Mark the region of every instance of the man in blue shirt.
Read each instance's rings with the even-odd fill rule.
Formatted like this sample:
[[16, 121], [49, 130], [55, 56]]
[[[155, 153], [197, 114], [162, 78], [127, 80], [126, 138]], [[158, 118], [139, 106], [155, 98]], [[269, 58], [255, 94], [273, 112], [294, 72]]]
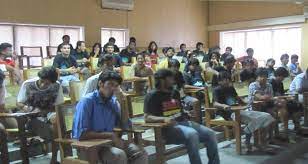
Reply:
[[139, 163], [147, 163], [147, 156], [144, 151], [139, 155], [133, 158], [127, 157], [126, 152], [127, 146], [125, 146], [121, 138], [113, 132], [114, 127], [118, 127], [125, 126], [121, 119], [121, 111], [119, 103], [114, 95], [114, 93], [119, 87], [122, 81], [122, 79], [117, 73], [112, 71], [102, 73], [99, 77], [98, 84], [98, 89], [93, 92], [88, 94], [80, 100], [76, 107], [76, 112], [74, 118], [73, 124], [72, 133], [73, 138], [80, 140], [99, 139], [110, 139], [114, 142], [114, 147], [102, 147], [99, 156], [103, 159], [102, 163], [111, 163], [122, 164], [127, 163], [127, 159], [130, 158], [130, 163], [138, 164]]
[[299, 58], [298, 55], [295, 54], [291, 56], [291, 64], [289, 66], [291, 77], [294, 77], [299, 74], [303, 72], [299, 65], [298, 58]]

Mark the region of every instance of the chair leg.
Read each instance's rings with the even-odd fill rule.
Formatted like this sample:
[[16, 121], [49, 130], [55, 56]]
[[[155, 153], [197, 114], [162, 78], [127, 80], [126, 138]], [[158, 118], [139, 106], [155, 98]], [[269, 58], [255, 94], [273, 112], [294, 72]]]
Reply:
[[241, 128], [239, 124], [238, 124], [234, 126], [234, 131], [236, 142], [236, 152], [239, 154], [241, 154]]
[[165, 158], [165, 154], [164, 156], [165, 150], [165, 144], [163, 143], [162, 134], [162, 129], [160, 128], [154, 128], [155, 137], [155, 141], [156, 155], [156, 164], [164, 164], [166, 159]]

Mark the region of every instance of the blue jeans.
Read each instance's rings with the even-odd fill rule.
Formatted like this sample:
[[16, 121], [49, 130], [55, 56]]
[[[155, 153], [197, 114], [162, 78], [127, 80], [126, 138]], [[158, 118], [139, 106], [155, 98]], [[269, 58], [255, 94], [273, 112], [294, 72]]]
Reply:
[[69, 82], [72, 81], [80, 81], [78, 77], [78, 75], [69, 75], [65, 76], [60, 76], [61, 85], [64, 87], [69, 87]]
[[194, 122], [190, 121], [185, 121], [181, 122], [178, 122], [178, 124], [172, 127], [170, 127], [164, 130], [164, 135], [167, 141], [167, 144], [185, 144], [185, 145], [187, 149], [190, 161], [191, 164], [202, 164], [202, 163], [199, 152], [199, 146], [200, 142], [204, 143], [207, 148], [207, 155], [209, 160], [208, 164], [218, 164], [220, 163], [218, 150], [216, 136], [214, 131], [204, 126]]

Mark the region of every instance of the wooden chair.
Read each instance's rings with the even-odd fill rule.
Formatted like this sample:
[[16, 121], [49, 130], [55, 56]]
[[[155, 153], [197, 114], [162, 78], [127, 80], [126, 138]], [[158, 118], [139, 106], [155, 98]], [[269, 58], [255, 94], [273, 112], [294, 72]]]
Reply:
[[70, 81], [69, 83], [70, 93], [69, 91], [70, 99], [72, 101], [69, 101], [73, 104], [77, 103], [80, 99], [81, 97], [81, 93], [83, 88], [83, 84], [85, 84], [81, 81]]
[[57, 48], [59, 47], [55, 46], [46, 46], [47, 57], [51, 59], [52, 58], [56, 56], [57, 54]]
[[37, 73], [41, 70], [39, 69], [24, 69], [23, 72], [23, 79], [26, 80], [37, 77]]
[[58, 131], [58, 137], [55, 141], [59, 143], [61, 162], [72, 163], [76, 161], [76, 160], [72, 155], [72, 147], [76, 148], [78, 150], [76, 151], [81, 151], [86, 153], [86, 160], [90, 163], [96, 164], [99, 160], [98, 153], [99, 148], [103, 146], [107, 146], [112, 145], [112, 141], [110, 140], [92, 140], [80, 141], [71, 138], [72, 127], [73, 123], [73, 119], [75, 111], [75, 104], [64, 104], [66, 105], [62, 105], [56, 106], [57, 121]]
[[[24, 59], [26, 59], [26, 64], [28, 69], [33, 68], [41, 67], [43, 64], [42, 60], [43, 58], [43, 54], [42, 47], [40, 46], [22, 46], [20, 47], [21, 51], [21, 54], [20, 59], [21, 65], [20, 65], [23, 69], [24, 65]], [[32, 63], [31, 59], [38, 59], [40, 60], [39, 65], [34, 65], [30, 64]]]
[[98, 69], [97, 65], [99, 60], [99, 58], [97, 58], [91, 57], [90, 60], [90, 66], [92, 74], [95, 74], [97, 69]]

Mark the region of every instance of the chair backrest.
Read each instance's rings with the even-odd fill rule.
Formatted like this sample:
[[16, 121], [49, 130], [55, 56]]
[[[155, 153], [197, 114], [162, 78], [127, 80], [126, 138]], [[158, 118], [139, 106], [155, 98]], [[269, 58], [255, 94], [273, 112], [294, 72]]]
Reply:
[[71, 134], [73, 122], [74, 115], [76, 110], [76, 104], [64, 104], [56, 106], [57, 121], [58, 129], [58, 135], [60, 139], [69, 139], [71, 138]]
[[92, 73], [95, 73], [95, 69], [96, 71], [98, 67], [97, 65], [99, 60], [99, 58], [96, 58], [92, 57], [90, 59], [90, 64], [92, 71]]
[[204, 87], [204, 95], [205, 105], [204, 103], [205, 108], [209, 108], [211, 103], [209, 92], [209, 88], [208, 87]]
[[69, 84], [70, 92], [69, 92], [71, 100], [71, 103], [75, 103], [79, 101], [80, 100], [83, 87], [83, 84], [85, 84], [81, 81], [70, 81]]
[[40, 46], [22, 46], [20, 47], [21, 51], [21, 57], [20, 55], [21, 63], [21, 67], [27, 66], [28, 69], [32, 68], [41, 67], [43, 64], [42, 60], [43, 58], [43, 54], [42, 47]]
[[37, 77], [39, 75], [37, 75], [40, 70], [41, 69], [24, 69], [23, 72], [23, 79], [24, 81], [29, 79]]
[[56, 56], [57, 54], [57, 47], [55, 46], [46, 46], [47, 56], [48, 58], [52, 58]]
[[44, 67], [48, 67], [53, 65], [54, 57], [50, 58], [44, 58], [43, 61], [43, 65]]
[[121, 66], [120, 69], [120, 74], [123, 79], [128, 79], [134, 77], [134, 71], [132, 66]]

